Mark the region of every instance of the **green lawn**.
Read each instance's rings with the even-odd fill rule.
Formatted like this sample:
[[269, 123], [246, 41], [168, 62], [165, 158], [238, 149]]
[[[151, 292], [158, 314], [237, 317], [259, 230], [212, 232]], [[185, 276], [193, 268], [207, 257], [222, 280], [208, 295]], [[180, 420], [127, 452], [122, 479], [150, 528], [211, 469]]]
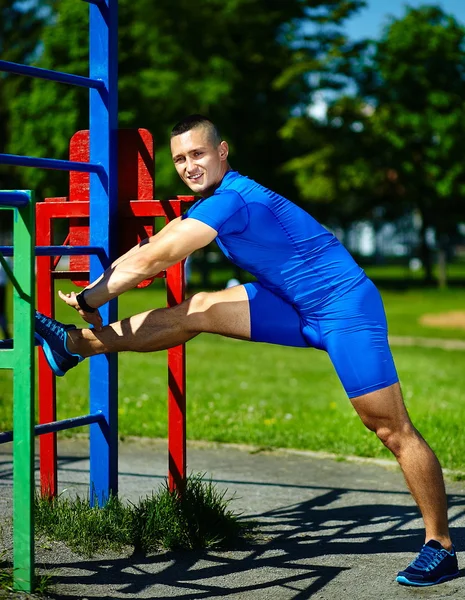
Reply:
[[[383, 457], [390, 456], [373, 434], [365, 430], [349, 403], [325, 353], [309, 349], [297, 349], [261, 344], [250, 344], [216, 336], [202, 335], [188, 343], [188, 438], [327, 451], [343, 454]], [[408, 407], [416, 425], [437, 452], [444, 467], [465, 471], [465, 437], [462, 430], [465, 417], [465, 400], [463, 392], [463, 368], [465, 352], [415, 347], [393, 347], [394, 353]], [[120, 354], [119, 401], [120, 434], [166, 437], [167, 429], [166, 399], [167, 395], [166, 352], [150, 354]], [[413, 290], [401, 293], [383, 291], [391, 334], [465, 339], [465, 331], [453, 329], [429, 329], [418, 324], [418, 317], [425, 312], [443, 312], [461, 310], [464, 291]], [[88, 367], [85, 362], [57, 381], [59, 418], [87, 413]], [[158, 284], [154, 289], [139, 290], [127, 293], [120, 300], [120, 316], [164, 305], [164, 293]], [[0, 430], [11, 428], [11, 373], [3, 371], [0, 375]], [[60, 303], [57, 307], [57, 316], [67, 322], [77, 322], [75, 313]], [[63, 289], [68, 289], [68, 284], [59, 283]]]

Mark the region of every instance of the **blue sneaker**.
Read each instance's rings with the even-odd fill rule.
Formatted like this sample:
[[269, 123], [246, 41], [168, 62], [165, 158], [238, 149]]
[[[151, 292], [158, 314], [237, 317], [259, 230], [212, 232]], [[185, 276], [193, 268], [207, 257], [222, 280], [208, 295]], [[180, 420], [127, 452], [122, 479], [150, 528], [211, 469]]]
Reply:
[[36, 311], [35, 316], [35, 338], [39, 345], [42, 346], [45, 356], [50, 367], [57, 376], [62, 376], [70, 369], [74, 367], [84, 359], [82, 356], [69, 352], [67, 346], [67, 331], [71, 329], [76, 329], [75, 325], [65, 325]]
[[414, 586], [431, 586], [454, 578], [459, 575], [457, 556], [454, 548], [449, 552], [443, 548], [441, 544], [435, 540], [431, 540], [423, 546], [420, 552], [413, 562], [403, 571], [399, 572], [396, 579], [400, 584]]

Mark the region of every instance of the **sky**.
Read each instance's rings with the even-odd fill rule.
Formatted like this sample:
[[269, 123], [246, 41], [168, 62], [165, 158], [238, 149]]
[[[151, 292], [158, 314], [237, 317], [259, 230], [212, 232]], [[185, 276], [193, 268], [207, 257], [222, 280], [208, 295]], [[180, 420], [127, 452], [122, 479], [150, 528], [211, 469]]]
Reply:
[[400, 19], [405, 13], [405, 6], [408, 5], [414, 8], [424, 5], [436, 5], [441, 7], [443, 11], [454, 16], [458, 22], [465, 26], [465, 0], [368, 0], [366, 8], [361, 10], [358, 14], [346, 22], [345, 30], [350, 39], [354, 40], [365, 37], [371, 37], [376, 38], [380, 36], [383, 28], [389, 21], [389, 15]]

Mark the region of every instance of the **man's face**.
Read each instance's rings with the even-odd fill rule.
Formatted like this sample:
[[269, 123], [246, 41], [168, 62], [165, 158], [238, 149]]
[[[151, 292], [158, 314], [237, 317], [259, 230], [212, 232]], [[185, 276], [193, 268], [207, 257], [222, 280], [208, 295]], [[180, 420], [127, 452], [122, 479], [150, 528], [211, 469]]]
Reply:
[[200, 126], [171, 138], [171, 151], [174, 164], [179, 176], [194, 193], [204, 196], [211, 195], [220, 184], [228, 167], [227, 159], [228, 155], [228, 144], [223, 141], [216, 147], [212, 142], [207, 128]]

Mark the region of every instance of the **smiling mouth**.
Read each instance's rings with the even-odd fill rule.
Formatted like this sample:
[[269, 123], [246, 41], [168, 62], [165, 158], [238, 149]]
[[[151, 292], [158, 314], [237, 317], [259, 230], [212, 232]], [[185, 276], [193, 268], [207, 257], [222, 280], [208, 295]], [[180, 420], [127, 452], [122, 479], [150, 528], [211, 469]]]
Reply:
[[194, 181], [194, 182], [200, 179], [203, 175], [203, 173], [200, 173], [195, 175], [189, 176], [188, 175], [188, 180], [190, 181]]

